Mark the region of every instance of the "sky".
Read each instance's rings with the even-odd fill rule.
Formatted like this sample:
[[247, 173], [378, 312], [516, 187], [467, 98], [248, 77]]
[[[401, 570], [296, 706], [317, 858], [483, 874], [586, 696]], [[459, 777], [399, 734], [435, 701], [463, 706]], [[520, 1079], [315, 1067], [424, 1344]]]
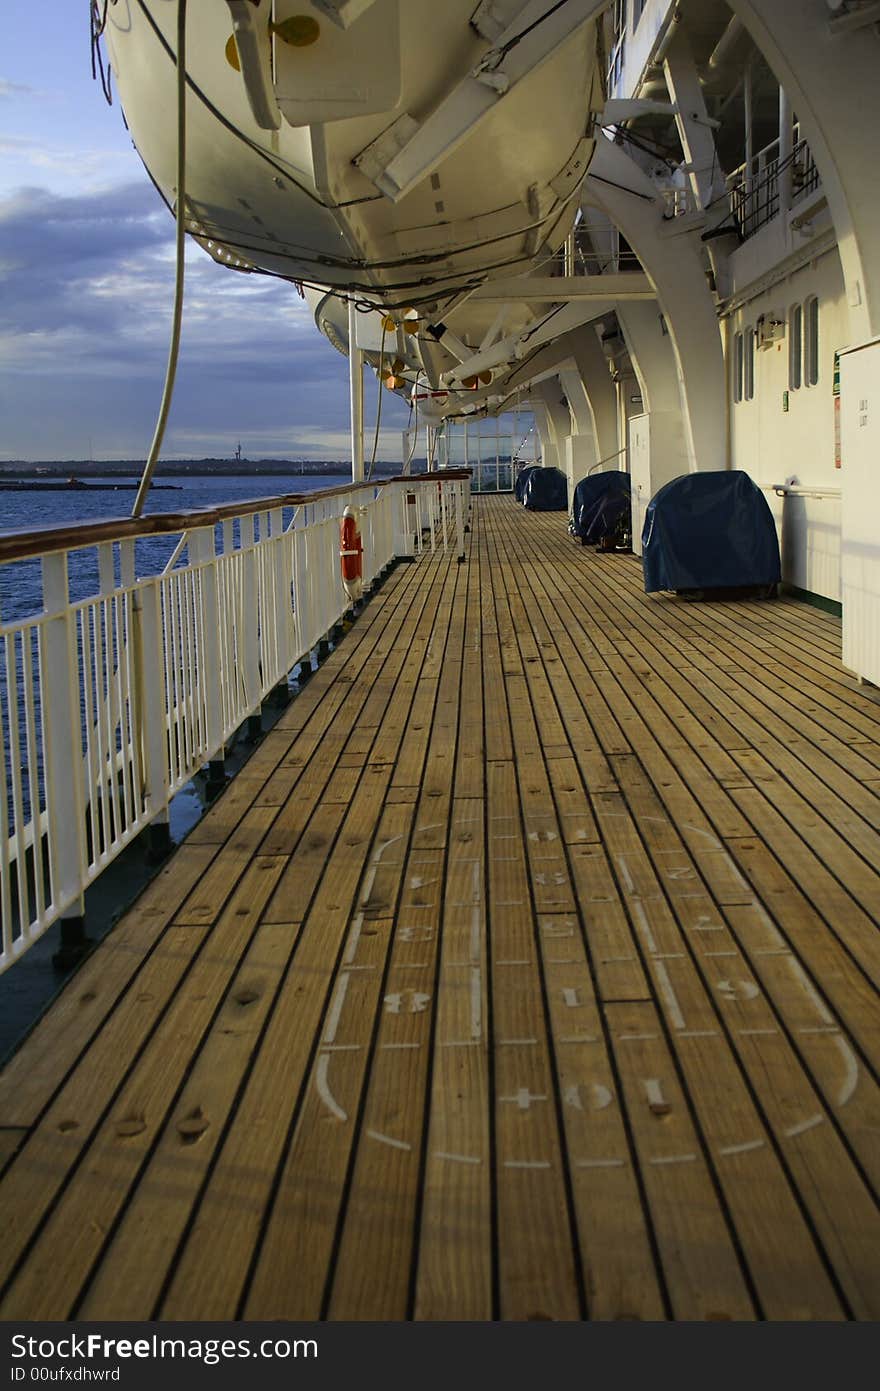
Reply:
[[[148, 451], [161, 396], [170, 333], [174, 275], [174, 222], [150, 183], [126, 130], [118, 104], [107, 106], [99, 83], [91, 78], [88, 0], [6, 0], [7, 35], [13, 36], [0, 57], [0, 460], [143, 459]], [[224, 270], [192, 242], [188, 243], [183, 331], [176, 387], [162, 458], [232, 457], [239, 439], [245, 458], [349, 459], [348, 362], [326, 341], [294, 288], [278, 281]], [[398, 460], [409, 411], [386, 391], [378, 458]], [[371, 442], [377, 390], [372, 372], [365, 373], [367, 447]]]

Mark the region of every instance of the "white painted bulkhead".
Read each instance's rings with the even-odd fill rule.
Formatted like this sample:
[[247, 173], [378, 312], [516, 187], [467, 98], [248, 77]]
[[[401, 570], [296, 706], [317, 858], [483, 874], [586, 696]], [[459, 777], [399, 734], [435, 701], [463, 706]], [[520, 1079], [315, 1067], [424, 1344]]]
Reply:
[[[776, 519], [780, 537], [784, 582], [838, 603], [840, 599], [840, 500], [841, 470], [836, 465], [834, 373], [835, 352], [847, 346], [850, 325], [842, 272], [837, 252], [832, 248], [744, 303], [725, 319], [732, 467], [745, 470], [763, 489]], [[810, 382], [803, 362], [809, 336], [804, 330], [812, 298], [818, 302], [818, 381]], [[764, 349], [757, 346], [758, 323], [762, 317], [783, 322], [784, 333]], [[741, 333], [745, 370], [750, 352], [753, 356], [753, 376], [737, 385], [738, 337]], [[792, 365], [792, 333], [798, 310], [801, 316], [799, 372]], [[790, 483], [797, 490], [784, 497], [777, 496], [772, 485]], [[753, 252], [748, 242], [731, 260]]]

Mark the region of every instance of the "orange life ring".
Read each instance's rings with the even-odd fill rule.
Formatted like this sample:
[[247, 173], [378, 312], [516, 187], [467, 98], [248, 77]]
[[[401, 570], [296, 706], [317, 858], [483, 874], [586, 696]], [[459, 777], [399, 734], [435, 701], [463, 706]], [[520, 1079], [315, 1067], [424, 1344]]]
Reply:
[[348, 505], [344, 510], [340, 530], [340, 555], [342, 579], [347, 590], [351, 587], [360, 586], [363, 570], [363, 544], [354, 513]]

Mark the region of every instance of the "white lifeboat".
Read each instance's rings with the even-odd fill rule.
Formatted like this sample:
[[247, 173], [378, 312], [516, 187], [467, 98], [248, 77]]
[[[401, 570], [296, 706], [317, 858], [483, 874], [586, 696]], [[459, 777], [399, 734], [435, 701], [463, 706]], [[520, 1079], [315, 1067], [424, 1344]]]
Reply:
[[[561, 245], [574, 220], [578, 193], [591, 157], [593, 112], [601, 106], [593, 19], [603, 6], [595, 0], [443, 0], [216, 0], [210, 5], [189, 3], [187, 20], [187, 228], [217, 259], [238, 270], [252, 269], [349, 293], [432, 322], [485, 278], [524, 274]], [[176, 148], [175, 45], [176, 6], [163, 0], [119, 0], [108, 8], [106, 32], [122, 105], [136, 146], [168, 205], [174, 205]]]

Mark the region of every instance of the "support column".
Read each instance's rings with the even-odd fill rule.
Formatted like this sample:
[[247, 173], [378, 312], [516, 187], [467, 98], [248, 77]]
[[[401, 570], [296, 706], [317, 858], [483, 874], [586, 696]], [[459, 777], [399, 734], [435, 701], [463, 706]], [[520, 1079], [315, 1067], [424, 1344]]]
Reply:
[[564, 445], [562, 465], [568, 479], [569, 499], [573, 498], [574, 488], [581, 479], [586, 477], [599, 460], [596, 448], [592, 412], [585, 385], [577, 368], [572, 364], [560, 373], [560, 381], [568, 401], [574, 426]]
[[641, 390], [644, 414], [650, 415], [651, 465], [653, 491], [677, 476], [688, 471], [688, 458], [675, 357], [669, 335], [663, 331], [663, 320], [657, 306], [643, 303], [632, 303], [618, 306], [618, 317]]
[[[597, 461], [611, 458], [623, 444], [618, 435], [615, 392], [607, 361], [598, 340], [595, 328], [591, 323], [573, 333], [571, 338], [573, 358], [585, 388], [592, 417]], [[608, 466], [620, 467], [620, 460]]]
[[791, 165], [786, 163], [791, 157], [793, 146], [793, 125], [791, 107], [785, 90], [780, 85], [779, 92], [779, 161], [780, 171], [778, 176], [779, 204], [780, 213], [785, 217], [791, 206], [792, 178]]
[[532, 390], [532, 394], [542, 402], [544, 409], [546, 436], [542, 431], [543, 461], [545, 467], [564, 468], [564, 441], [571, 433], [571, 418], [568, 410], [561, 401], [562, 388], [558, 377], [538, 383]]
[[686, 34], [678, 34], [662, 64], [669, 94], [677, 109], [675, 119], [676, 125], [689, 168], [688, 178], [696, 207], [701, 210], [706, 209], [722, 186], [715, 145], [714, 127], [717, 123], [709, 119], [701, 85]]
[[364, 446], [363, 441], [364, 423], [363, 368], [363, 355], [357, 344], [356, 324], [357, 318], [357, 311], [353, 300], [349, 300], [348, 310], [349, 364], [350, 388], [350, 410], [352, 481], [359, 482], [364, 480]]
[[744, 73], [743, 98], [744, 122], [743, 137], [744, 141], [745, 175], [745, 187], [747, 193], [751, 192], [753, 185], [753, 167], [754, 149], [753, 126], [753, 68], [752, 59], [750, 56], [746, 62]]
[[657, 293], [675, 357], [689, 470], [725, 468], [727, 463], [725, 371], [720, 328], [713, 299], [708, 287], [698, 233], [680, 231], [663, 217], [663, 201], [657, 197], [652, 181], [620, 147], [603, 138], [598, 143], [584, 189], [584, 200], [590, 207], [598, 205], [613, 219], [639, 257]]

